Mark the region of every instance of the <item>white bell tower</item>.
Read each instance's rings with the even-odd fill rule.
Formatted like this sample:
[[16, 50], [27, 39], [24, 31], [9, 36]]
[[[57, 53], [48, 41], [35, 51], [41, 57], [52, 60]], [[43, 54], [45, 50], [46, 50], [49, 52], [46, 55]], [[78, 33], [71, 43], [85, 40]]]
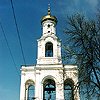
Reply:
[[79, 95], [78, 89], [75, 88], [76, 84], [77, 86], [78, 78], [78, 73], [77, 66], [73, 65], [64, 65], [62, 64], [61, 53], [61, 43], [59, 39], [56, 35], [56, 29], [57, 19], [56, 17], [51, 15], [50, 8], [49, 6], [48, 8], [48, 12], [46, 16], [42, 17], [41, 23], [42, 25], [42, 35], [38, 41], [38, 47], [37, 60], [37, 64], [33, 66], [34, 65], [26, 66], [22, 66], [21, 71], [21, 76], [20, 95], [20, 100], [80, 100]]
[[56, 29], [57, 19], [56, 17], [51, 15], [50, 10], [50, 6], [48, 9], [48, 14], [42, 18], [41, 23], [43, 28], [43, 32], [41, 37], [38, 41], [38, 51], [37, 64], [60, 64], [62, 63], [61, 56], [61, 43], [57, 36], [56, 35]]

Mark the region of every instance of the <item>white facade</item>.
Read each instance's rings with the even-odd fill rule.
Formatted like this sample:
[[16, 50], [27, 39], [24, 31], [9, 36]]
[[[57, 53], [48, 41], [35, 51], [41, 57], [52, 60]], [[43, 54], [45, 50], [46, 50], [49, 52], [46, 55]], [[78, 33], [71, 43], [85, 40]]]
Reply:
[[[42, 23], [43, 31], [42, 35], [40, 39], [38, 39], [38, 49], [37, 60], [37, 64], [34, 66], [26, 66], [28, 67], [22, 66], [21, 71], [21, 79], [20, 96], [20, 100], [67, 100], [64, 95], [65, 83], [66, 81], [66, 84], [71, 84], [73, 88], [73, 94], [74, 99], [69, 99], [72, 100], [80, 100], [79, 98], [79, 94], [78, 90], [74, 89], [78, 81], [78, 77], [77, 66], [71, 65], [64, 65], [62, 64], [61, 53], [61, 43], [57, 36], [56, 35], [56, 25], [57, 21], [56, 17], [50, 15], [50, 9], [48, 9], [48, 15], [47, 15], [42, 18]], [[31, 98], [31, 99], [28, 98], [29, 94], [29, 89], [28, 89], [30, 85], [33, 85], [35, 88], [33, 92], [34, 92], [34, 99]], [[55, 99], [52, 99], [51, 95], [52, 97], [51, 90], [55, 95]], [[54, 87], [45, 87], [49, 85], [48, 84], [54, 85]], [[46, 95], [47, 92], [49, 96], [50, 94], [50, 97], [46, 97]]]

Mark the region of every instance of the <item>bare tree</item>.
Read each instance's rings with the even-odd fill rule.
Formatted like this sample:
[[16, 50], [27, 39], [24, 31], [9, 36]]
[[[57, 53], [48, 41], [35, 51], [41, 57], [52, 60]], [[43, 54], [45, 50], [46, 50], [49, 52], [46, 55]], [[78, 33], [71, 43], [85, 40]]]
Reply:
[[93, 96], [100, 96], [100, 16], [98, 16], [97, 20], [91, 20], [84, 18], [86, 17], [80, 14], [74, 14], [76, 15], [69, 16], [67, 20], [67, 26], [64, 31], [66, 33], [69, 40], [67, 42], [71, 45], [66, 46], [67, 44], [64, 47], [64, 48], [66, 51], [66, 52], [65, 56], [74, 58], [76, 61], [77, 66], [78, 64], [79, 74], [79, 79], [78, 86], [82, 86], [84, 84], [85, 87], [87, 87], [87, 89], [84, 89], [85, 93], [87, 93], [89, 98]]

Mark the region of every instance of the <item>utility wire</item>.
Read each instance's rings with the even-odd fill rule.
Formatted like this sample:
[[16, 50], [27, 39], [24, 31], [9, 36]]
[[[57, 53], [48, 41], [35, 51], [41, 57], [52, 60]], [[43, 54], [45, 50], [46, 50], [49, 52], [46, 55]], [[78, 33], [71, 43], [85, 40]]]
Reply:
[[8, 48], [13, 62], [18, 75], [20, 78], [20, 75], [18, 71], [18, 68], [17, 67], [13, 56], [8, 42], [7, 39], [6, 35], [4, 31], [4, 29], [0, 20], [0, 26], [3, 34]]
[[14, 5], [13, 7], [13, 2], [14, 1], [10, 0], [11, 1], [11, 5], [13, 13], [14, 20], [16, 27], [17, 32], [20, 45], [22, 54], [23, 60], [26, 67], [26, 63], [23, 50], [21, 40], [19, 32], [18, 26], [15, 14]]

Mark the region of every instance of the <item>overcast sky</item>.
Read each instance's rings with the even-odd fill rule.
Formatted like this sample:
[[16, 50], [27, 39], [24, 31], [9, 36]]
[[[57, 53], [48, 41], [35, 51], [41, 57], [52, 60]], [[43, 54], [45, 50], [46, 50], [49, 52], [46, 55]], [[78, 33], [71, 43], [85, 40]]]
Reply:
[[[69, 15], [73, 14], [77, 12], [82, 12], [80, 13], [84, 14], [90, 18], [91, 18], [95, 17], [97, 10], [100, 6], [100, 0], [12, 0], [14, 5], [15, 13], [17, 21], [19, 31], [22, 45], [23, 50], [26, 62], [26, 64], [31, 65], [36, 64], [37, 52], [37, 39], [39, 39], [42, 33], [41, 27], [41, 17], [47, 14], [47, 10], [49, 1], [50, 1], [51, 9], [51, 14], [56, 16], [58, 20], [57, 29], [57, 36], [62, 40], [65, 40], [63, 30], [65, 26], [66, 22], [65, 23], [67, 15]], [[19, 100], [20, 90], [20, 71], [21, 65], [24, 65], [21, 49], [19, 42], [15, 24], [10, 0], [0, 0], [0, 21], [2, 24], [7, 40], [13, 56], [16, 66], [15, 68], [15, 66], [11, 56], [3, 33], [1, 27], [0, 28], [0, 99], [5, 100]], [[16, 69], [17, 66], [17, 71]]]

